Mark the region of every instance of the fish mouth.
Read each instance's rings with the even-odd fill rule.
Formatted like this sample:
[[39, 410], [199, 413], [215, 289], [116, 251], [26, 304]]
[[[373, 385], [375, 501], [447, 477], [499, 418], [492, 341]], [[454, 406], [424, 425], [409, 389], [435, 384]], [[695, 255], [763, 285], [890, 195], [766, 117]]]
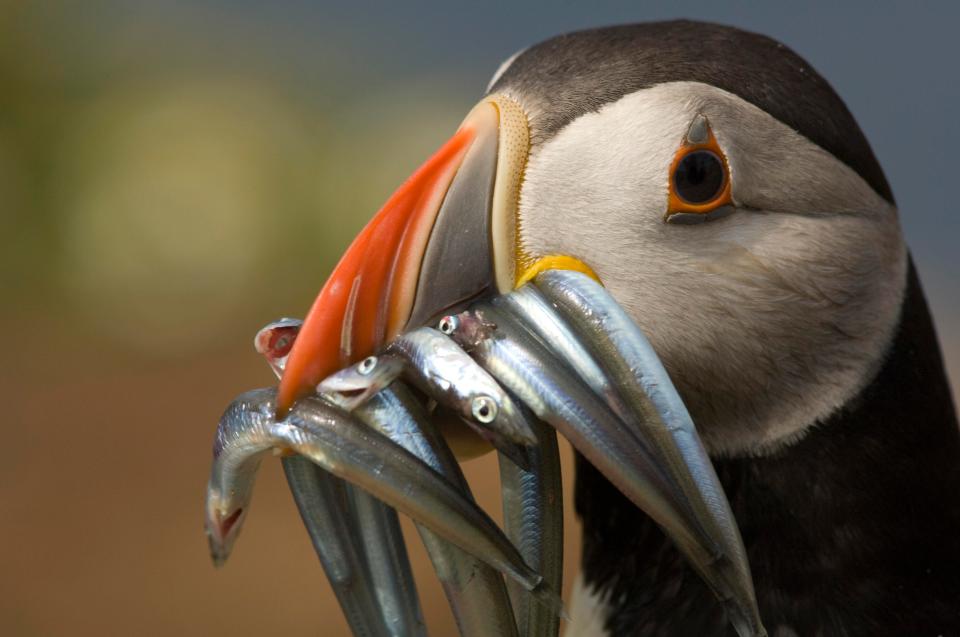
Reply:
[[[440, 320], [474, 306], [496, 301], [487, 314], [505, 313], [519, 319], [521, 330], [541, 345], [529, 364], [544, 369], [555, 364], [572, 372], [571, 382], [585, 386], [607, 413], [607, 430], [579, 433], [581, 452], [662, 527], [722, 602], [733, 604], [731, 613], [740, 618], [742, 634], [761, 634], [752, 582], [737, 524], [695, 427], [660, 362], [643, 335], [604, 288], [591, 266], [570, 255], [526, 255], [519, 240], [518, 200], [529, 149], [529, 129], [523, 109], [508, 96], [486, 96], [470, 113], [456, 133], [394, 193], [349, 247], [316, 298], [285, 359], [276, 402], [276, 418], [283, 418], [299, 399], [314, 393], [318, 384], [336, 371], [382, 352], [403, 335], [428, 325], [443, 328]], [[547, 414], [535, 395], [528, 406], [543, 420], [555, 425], [569, 416]], [[484, 329], [460, 338], [465, 351], [482, 347]], [[638, 455], [618, 454], [613, 439], [636, 444]], [[555, 412], [569, 408], [558, 395]], [[506, 385], [509, 379], [487, 370]], [[642, 456], [643, 467], [629, 466]]]
[[238, 507], [228, 512], [216, 505], [216, 498], [211, 498], [211, 503], [208, 507], [206, 527], [211, 558], [215, 566], [220, 567], [226, 562], [242, 527], [246, 512], [245, 507]]

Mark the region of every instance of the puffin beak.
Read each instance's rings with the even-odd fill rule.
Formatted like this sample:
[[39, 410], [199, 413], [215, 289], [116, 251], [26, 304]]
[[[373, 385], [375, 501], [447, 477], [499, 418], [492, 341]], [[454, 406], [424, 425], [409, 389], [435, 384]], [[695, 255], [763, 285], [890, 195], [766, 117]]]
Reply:
[[298, 398], [314, 391], [315, 386], [328, 375], [372, 354], [404, 330], [427, 323], [485, 294], [512, 290], [515, 282], [515, 219], [520, 180], [528, 153], [529, 137], [526, 117], [519, 105], [503, 95], [486, 96], [468, 115], [456, 133], [397, 190], [351, 244], [318, 295], [289, 354], [278, 391], [277, 414], [281, 418]]

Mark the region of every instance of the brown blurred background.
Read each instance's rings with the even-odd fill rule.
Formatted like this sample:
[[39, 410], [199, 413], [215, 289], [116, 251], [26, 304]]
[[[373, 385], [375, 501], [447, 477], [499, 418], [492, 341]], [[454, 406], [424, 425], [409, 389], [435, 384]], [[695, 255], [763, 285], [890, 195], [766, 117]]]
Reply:
[[[0, 468], [0, 635], [343, 635], [345, 628], [275, 462], [265, 462], [248, 524], [228, 565], [216, 572], [209, 561], [201, 525], [213, 429], [224, 406], [242, 390], [274, 382], [252, 347], [252, 336], [267, 320], [303, 314], [340, 252], [396, 185], [454, 130], [501, 59], [534, 40], [583, 26], [685, 15], [728, 22], [774, 35], [800, 51], [838, 88], [872, 140], [900, 201], [905, 228], [934, 308], [953, 379], [960, 379], [957, 188], [960, 90], [953, 65], [960, 55], [950, 29], [956, 18], [948, 5], [920, 10], [844, 7], [718, 7], [702, 1], [658, 6], [510, 4], [463, 7], [422, 2], [393, 3], [67, 1], [0, 2], [0, 324], [5, 334], [0, 375], [1, 431], [7, 452]], [[438, 586], [415, 535], [410, 544], [432, 635], [455, 633]], [[465, 465], [484, 508], [499, 517], [496, 463], [489, 457]], [[576, 566], [576, 525], [568, 514], [568, 581]]]

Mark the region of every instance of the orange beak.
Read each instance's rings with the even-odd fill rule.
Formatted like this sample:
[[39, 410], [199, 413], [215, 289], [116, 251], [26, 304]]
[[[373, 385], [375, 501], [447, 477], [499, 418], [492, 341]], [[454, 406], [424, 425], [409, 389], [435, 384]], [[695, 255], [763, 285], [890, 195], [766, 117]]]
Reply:
[[278, 393], [277, 414], [281, 418], [298, 398], [313, 391], [322, 378], [375, 352], [401, 332], [426, 323], [483, 295], [512, 289], [516, 275], [516, 199], [528, 149], [527, 120], [517, 104], [502, 96], [490, 96], [475, 107], [455, 134], [393, 194], [351, 244], [316, 298], [289, 355]]

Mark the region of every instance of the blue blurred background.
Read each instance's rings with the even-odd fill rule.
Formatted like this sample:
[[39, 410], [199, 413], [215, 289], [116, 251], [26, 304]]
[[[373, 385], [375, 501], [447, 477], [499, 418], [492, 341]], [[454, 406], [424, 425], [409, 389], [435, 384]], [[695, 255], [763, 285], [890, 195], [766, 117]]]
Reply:
[[[232, 562], [216, 573], [207, 560], [200, 516], [212, 433], [220, 411], [236, 393], [273, 382], [250, 343], [259, 326], [282, 315], [302, 316], [346, 244], [398, 184], [455, 129], [501, 61], [518, 49], [556, 33], [602, 24], [682, 17], [719, 21], [775, 36], [807, 58], [838, 90], [866, 132], [895, 191], [907, 236], [931, 301], [953, 379], [960, 378], [960, 283], [958, 277], [960, 149], [957, 8], [949, 4], [919, 6], [840, 3], [804, 4], [684, 2], [498, 2], [475, 3], [250, 1], [0, 1], [0, 325], [6, 335], [0, 385], [5, 414], [0, 424], [9, 451], [0, 470], [0, 631], [5, 635], [132, 634], [140, 635], [343, 634], [345, 630], [275, 464], [266, 462], [253, 513]], [[454, 634], [438, 588], [414, 541], [414, 557], [433, 635]], [[466, 464], [483, 505], [497, 512], [495, 463], [485, 458]], [[568, 574], [576, 570], [575, 525], [571, 517]]]

